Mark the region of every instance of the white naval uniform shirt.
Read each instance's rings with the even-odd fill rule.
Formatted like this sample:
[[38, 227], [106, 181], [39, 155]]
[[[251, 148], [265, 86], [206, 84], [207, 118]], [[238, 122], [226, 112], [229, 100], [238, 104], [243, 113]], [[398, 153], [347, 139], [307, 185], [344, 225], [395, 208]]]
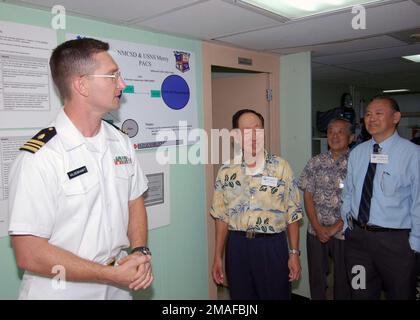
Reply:
[[[61, 109], [53, 125], [58, 133], [34, 154], [23, 151], [19, 154], [11, 169], [9, 187], [9, 210], [10, 216], [9, 235], [28, 234], [48, 239], [49, 243], [69, 251], [82, 258], [101, 264], [106, 264], [114, 257], [121, 256], [121, 250], [130, 246], [127, 234], [129, 213], [128, 208], [128, 201], [138, 198], [147, 190], [147, 180], [139, 165], [130, 141], [127, 136], [106, 122], [102, 121], [97, 145], [93, 145], [86, 140]], [[99, 283], [66, 282], [66, 289], [54, 289], [51, 278], [42, 277], [25, 271], [20, 290], [20, 299], [130, 299], [132, 294], [127, 290]], [[85, 166], [88, 171], [70, 179], [68, 173]]]

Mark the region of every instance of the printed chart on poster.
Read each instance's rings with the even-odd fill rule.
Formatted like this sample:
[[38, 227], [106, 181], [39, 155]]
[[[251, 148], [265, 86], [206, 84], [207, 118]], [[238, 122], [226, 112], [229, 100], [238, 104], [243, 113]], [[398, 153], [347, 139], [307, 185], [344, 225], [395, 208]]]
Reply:
[[170, 224], [170, 192], [169, 187], [170, 183], [169, 179], [169, 165], [167, 164], [163, 165], [157, 162], [157, 157], [158, 152], [144, 152], [136, 154], [141, 167], [148, 180], [148, 189], [143, 196], [148, 216], [148, 228], [149, 230], [165, 226]]
[[8, 205], [9, 187], [8, 183], [10, 170], [12, 164], [19, 152], [19, 148], [31, 137], [39, 131], [39, 129], [29, 129], [27, 130], [1, 130], [0, 133], [0, 237], [3, 237], [7, 235], [8, 221]]
[[[162, 145], [184, 145], [196, 142], [187, 140], [188, 132], [193, 129], [197, 128], [197, 106], [195, 70], [195, 58], [193, 52], [180, 49], [174, 49], [101, 38], [99, 39], [110, 44], [110, 53], [119, 66], [124, 81], [126, 85], [121, 100], [121, 106], [119, 110], [109, 114], [107, 118], [129, 135], [136, 149], [156, 148]], [[80, 37], [87, 37], [87, 35], [66, 34], [68, 40]]]
[[55, 30], [27, 25], [0, 21], [0, 128], [15, 128], [42, 127], [48, 125], [55, 117], [60, 106], [60, 101], [56, 94], [49, 69], [49, 60], [52, 50], [57, 46], [56, 32]]

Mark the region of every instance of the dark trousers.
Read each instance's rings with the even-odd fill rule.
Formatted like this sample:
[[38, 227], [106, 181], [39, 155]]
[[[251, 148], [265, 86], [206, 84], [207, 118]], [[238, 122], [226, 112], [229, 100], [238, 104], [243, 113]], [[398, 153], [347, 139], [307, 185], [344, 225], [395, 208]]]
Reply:
[[416, 290], [416, 300], [420, 300], [420, 252], [416, 252], [416, 273], [417, 277]]
[[329, 272], [329, 257], [332, 257], [334, 268], [334, 299], [341, 300], [350, 299], [350, 290], [349, 283], [347, 280], [344, 256], [344, 241], [332, 237], [328, 242], [322, 243], [317, 237], [307, 233], [307, 250], [311, 299], [316, 300], [326, 300], [327, 276]]
[[280, 299], [285, 300], [291, 299], [291, 287], [288, 276], [289, 272], [288, 265], [288, 246], [285, 232], [267, 237], [259, 237], [252, 239], [246, 238], [244, 234], [235, 232], [229, 232], [226, 249], [226, 270], [231, 299], [236, 300], [255, 300], [259, 299], [264, 300]]
[[380, 299], [381, 290], [385, 291], [387, 299], [415, 299], [415, 293], [416, 274], [415, 267], [415, 253], [411, 248], [409, 242], [409, 231], [375, 232], [367, 231], [356, 226], [353, 230], [346, 232], [345, 249], [345, 258], [347, 273], [351, 286], [352, 299]]
[[418, 277], [420, 277], [420, 252], [416, 252], [416, 272]]

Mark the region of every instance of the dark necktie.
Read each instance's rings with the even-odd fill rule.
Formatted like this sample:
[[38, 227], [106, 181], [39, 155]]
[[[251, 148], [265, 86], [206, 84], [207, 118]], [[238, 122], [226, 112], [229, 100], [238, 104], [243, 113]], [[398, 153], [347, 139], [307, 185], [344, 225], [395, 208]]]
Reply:
[[[370, 162], [366, 173], [364, 181], [359, 209], [358, 218], [358, 222], [363, 226], [365, 226], [369, 220], [370, 209], [371, 201], [373, 190], [373, 182], [376, 170], [376, 163]], [[378, 153], [379, 149], [379, 145], [374, 143], [373, 149], [373, 153]]]

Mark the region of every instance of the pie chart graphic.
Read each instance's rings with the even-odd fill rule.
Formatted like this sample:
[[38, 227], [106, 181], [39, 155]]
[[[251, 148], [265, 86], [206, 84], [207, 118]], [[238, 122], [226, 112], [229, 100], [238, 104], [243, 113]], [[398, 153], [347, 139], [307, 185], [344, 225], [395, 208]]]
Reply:
[[174, 110], [179, 110], [184, 108], [187, 104], [190, 98], [190, 90], [187, 83], [181, 76], [175, 75], [171, 75], [166, 77], [162, 83], [161, 90], [162, 99], [168, 107]]
[[138, 132], [139, 127], [136, 121], [132, 119], [128, 119], [124, 121], [122, 125], [122, 131], [126, 132], [129, 137], [132, 138], [136, 136]]

